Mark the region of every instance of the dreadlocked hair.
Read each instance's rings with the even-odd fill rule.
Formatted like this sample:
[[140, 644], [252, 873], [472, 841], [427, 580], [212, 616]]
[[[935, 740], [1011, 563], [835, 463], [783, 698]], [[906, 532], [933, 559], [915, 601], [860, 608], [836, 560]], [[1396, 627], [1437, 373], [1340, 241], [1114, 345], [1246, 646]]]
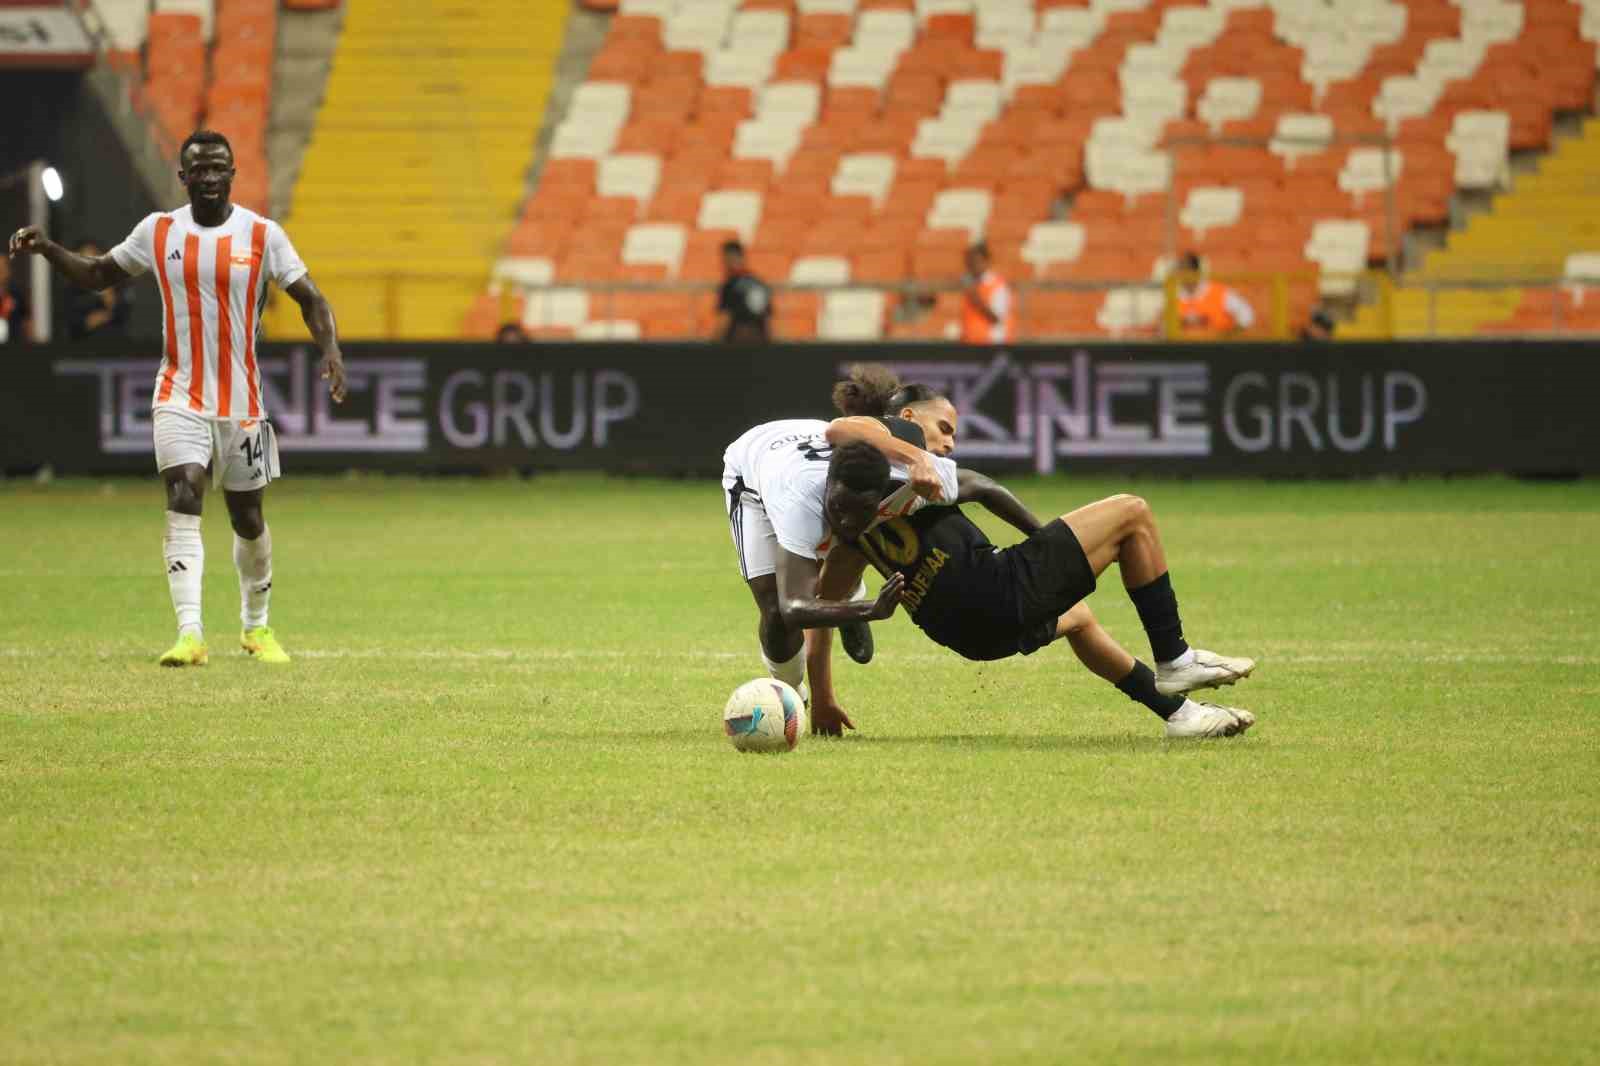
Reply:
[[835, 383], [832, 394], [833, 404], [840, 413], [846, 416], [884, 416], [891, 410], [890, 401], [901, 387], [898, 377], [886, 367], [879, 364], [859, 363], [848, 367], [848, 379]]
[[862, 440], [836, 447], [830, 459], [828, 469], [828, 478], [841, 484], [853, 493], [883, 495], [890, 485], [891, 477], [889, 460], [876, 448]]

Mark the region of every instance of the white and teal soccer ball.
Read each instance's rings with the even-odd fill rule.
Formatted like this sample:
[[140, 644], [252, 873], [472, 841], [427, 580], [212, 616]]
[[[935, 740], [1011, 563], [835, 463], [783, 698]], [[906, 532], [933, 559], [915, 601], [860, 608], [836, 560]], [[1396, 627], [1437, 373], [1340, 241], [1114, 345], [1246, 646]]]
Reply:
[[785, 682], [766, 677], [747, 682], [735, 690], [725, 705], [723, 724], [725, 733], [735, 748], [745, 752], [780, 753], [793, 750], [808, 727], [805, 704], [800, 694]]

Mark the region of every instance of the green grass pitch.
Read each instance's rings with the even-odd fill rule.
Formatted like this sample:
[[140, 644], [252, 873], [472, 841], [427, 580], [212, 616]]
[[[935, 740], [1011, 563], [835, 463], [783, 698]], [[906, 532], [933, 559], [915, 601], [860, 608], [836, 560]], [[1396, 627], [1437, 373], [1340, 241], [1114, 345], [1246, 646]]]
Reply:
[[[781, 757], [738, 756], [719, 734], [722, 700], [759, 670], [752, 602], [738, 578], [716, 484], [544, 476], [526, 481], [289, 478], [268, 494], [276, 554], [273, 622], [296, 662], [273, 670], [236, 653], [238, 591], [220, 498], [207, 516], [206, 616], [213, 663], [202, 671], [161, 671], [153, 663], [173, 632], [160, 554], [160, 488], [153, 482], [0, 484], [0, 1063], [542, 1063], [1595, 1062], [1600, 999], [1600, 485], [1480, 481], [1321, 484], [1017, 481], [1014, 488], [1044, 515], [1129, 487], [1149, 498], [1163, 527], [1188, 634], [1200, 646], [1261, 659], [1257, 676], [1224, 694], [1260, 720], [1237, 741], [1166, 743], [1155, 718], [1079, 668], [1063, 645], [1022, 660], [970, 665], [930, 643], [902, 617], [877, 626], [879, 659], [864, 669], [839, 659], [839, 689], [861, 732]], [[1091, 602], [1111, 630], [1143, 658], [1148, 646], [1113, 572]]]

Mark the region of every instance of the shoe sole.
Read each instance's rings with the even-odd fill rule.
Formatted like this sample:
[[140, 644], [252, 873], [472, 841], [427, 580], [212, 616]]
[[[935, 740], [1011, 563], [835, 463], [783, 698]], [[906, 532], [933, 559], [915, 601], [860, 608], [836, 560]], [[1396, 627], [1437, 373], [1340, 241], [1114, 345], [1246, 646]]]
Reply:
[[1157, 691], [1163, 695], [1181, 695], [1186, 693], [1220, 688], [1234, 685], [1240, 680], [1247, 678], [1254, 672], [1258, 664], [1253, 663], [1250, 667], [1239, 673], [1226, 678], [1221, 678], [1185, 686], [1173, 687], [1166, 687], [1158, 680], [1156, 684]]
[[241, 645], [242, 649], [247, 656], [256, 661], [271, 665], [286, 665], [292, 660], [287, 656], [281, 659], [268, 659], [263, 657], [259, 649], [248, 646]]

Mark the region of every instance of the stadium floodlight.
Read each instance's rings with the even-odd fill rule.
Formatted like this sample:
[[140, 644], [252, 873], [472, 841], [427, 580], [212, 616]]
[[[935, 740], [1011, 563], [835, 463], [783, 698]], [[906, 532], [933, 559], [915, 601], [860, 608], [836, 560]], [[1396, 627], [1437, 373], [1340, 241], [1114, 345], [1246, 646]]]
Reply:
[[52, 166], [45, 166], [39, 175], [42, 188], [47, 198], [53, 203], [61, 201], [64, 195], [64, 182], [58, 170]]

